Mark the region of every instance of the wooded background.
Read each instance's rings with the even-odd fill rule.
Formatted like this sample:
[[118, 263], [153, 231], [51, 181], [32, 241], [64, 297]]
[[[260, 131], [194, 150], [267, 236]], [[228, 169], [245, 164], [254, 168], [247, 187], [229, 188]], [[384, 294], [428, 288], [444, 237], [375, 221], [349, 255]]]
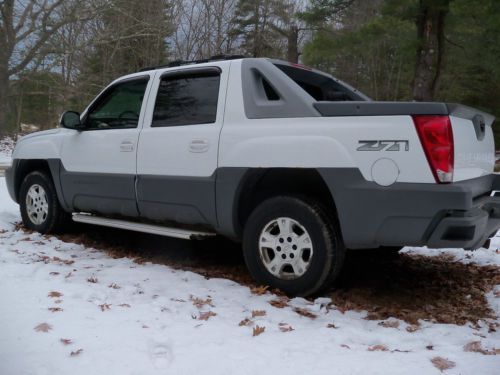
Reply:
[[[435, 100], [467, 104], [500, 116], [500, 0], [164, 0], [0, 0], [0, 133], [13, 132], [19, 129], [21, 124], [32, 124], [44, 129], [57, 126], [58, 117], [65, 109], [82, 110], [95, 95], [114, 78], [147, 66], [159, 65], [175, 60], [201, 59], [220, 54], [236, 54], [272, 57], [306, 64], [328, 72], [358, 88], [376, 100]], [[500, 146], [500, 129], [496, 129], [497, 142]]]

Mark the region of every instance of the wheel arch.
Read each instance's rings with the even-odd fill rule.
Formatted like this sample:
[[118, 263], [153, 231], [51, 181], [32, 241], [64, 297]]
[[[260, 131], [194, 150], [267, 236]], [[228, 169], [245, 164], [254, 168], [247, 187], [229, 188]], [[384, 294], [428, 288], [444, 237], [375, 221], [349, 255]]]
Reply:
[[35, 171], [40, 171], [45, 173], [52, 178], [55, 188], [59, 203], [64, 210], [69, 212], [70, 211], [64, 199], [62, 188], [60, 182], [59, 174], [61, 166], [60, 160], [56, 159], [17, 159], [12, 163], [15, 167], [14, 180], [14, 189], [15, 199], [19, 204], [19, 193], [22, 182], [27, 175]]
[[241, 238], [244, 225], [253, 210], [264, 200], [281, 195], [290, 195], [311, 197], [318, 201], [335, 215], [337, 215], [337, 210], [334, 198], [327, 184], [317, 169], [313, 168], [222, 168], [226, 170], [218, 172], [216, 195], [217, 199], [217, 210], [220, 233], [236, 239]]

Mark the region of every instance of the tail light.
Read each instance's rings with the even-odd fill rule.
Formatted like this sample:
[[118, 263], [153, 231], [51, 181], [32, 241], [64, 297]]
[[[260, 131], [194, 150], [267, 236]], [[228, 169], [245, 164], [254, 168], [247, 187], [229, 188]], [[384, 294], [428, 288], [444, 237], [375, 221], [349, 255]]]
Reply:
[[423, 148], [436, 182], [441, 183], [449, 183], [453, 181], [454, 158], [454, 146], [452, 128], [450, 120], [448, 116], [429, 115], [413, 115], [413, 120]]

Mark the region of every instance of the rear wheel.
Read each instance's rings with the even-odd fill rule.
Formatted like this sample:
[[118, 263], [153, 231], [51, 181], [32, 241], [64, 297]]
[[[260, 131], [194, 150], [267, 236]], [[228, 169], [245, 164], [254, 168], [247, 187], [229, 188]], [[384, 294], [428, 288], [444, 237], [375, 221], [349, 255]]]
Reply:
[[315, 201], [293, 197], [276, 197], [261, 203], [252, 213], [248, 219], [244, 230], [243, 247], [246, 264], [252, 276], [257, 282], [278, 288], [291, 295], [307, 296], [317, 292], [326, 287], [337, 277], [341, 269], [345, 255], [345, 251], [334, 215], [330, 213]]
[[43, 172], [39, 171], [34, 171], [26, 176], [21, 185], [19, 193], [19, 201], [21, 214], [24, 226], [29, 229], [37, 231], [44, 234], [61, 230], [63, 226], [69, 219], [69, 214], [64, 211], [60, 205], [57, 197], [54, 185], [50, 176]]

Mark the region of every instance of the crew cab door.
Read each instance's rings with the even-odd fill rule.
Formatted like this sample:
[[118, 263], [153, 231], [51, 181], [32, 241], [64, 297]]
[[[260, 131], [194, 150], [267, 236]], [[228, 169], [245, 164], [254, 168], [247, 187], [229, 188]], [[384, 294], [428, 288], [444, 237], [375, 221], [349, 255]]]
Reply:
[[164, 221], [174, 221], [186, 224], [203, 224], [216, 225], [215, 202], [215, 174], [217, 167], [218, 146], [219, 136], [223, 122], [225, 95], [230, 62], [222, 62], [216, 66], [194, 67], [182, 67], [175, 71], [170, 70], [157, 73], [152, 89], [149, 112], [140, 135], [137, 159], [137, 196], [140, 215], [148, 219]]
[[82, 122], [85, 126], [84, 130], [69, 133], [62, 146], [61, 155], [62, 162], [61, 181], [64, 198], [74, 211], [90, 212], [107, 215], [112, 214], [134, 217], [138, 216], [135, 193], [136, 155], [138, 138], [145, 110], [144, 99], [151, 83], [149, 74], [142, 75], [115, 82], [102, 92], [82, 115]]

